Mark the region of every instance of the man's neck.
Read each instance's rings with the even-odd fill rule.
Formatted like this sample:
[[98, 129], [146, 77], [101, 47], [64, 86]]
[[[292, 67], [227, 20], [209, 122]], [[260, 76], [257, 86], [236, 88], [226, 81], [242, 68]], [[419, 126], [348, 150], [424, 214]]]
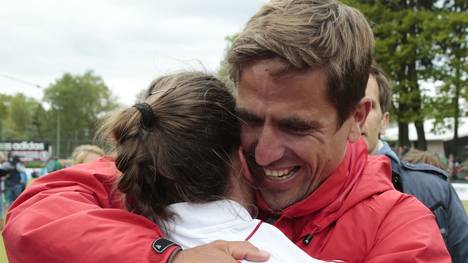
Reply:
[[376, 146], [372, 152], [371, 151], [371, 155], [375, 155], [378, 154], [379, 151], [384, 147], [384, 143], [379, 139]]

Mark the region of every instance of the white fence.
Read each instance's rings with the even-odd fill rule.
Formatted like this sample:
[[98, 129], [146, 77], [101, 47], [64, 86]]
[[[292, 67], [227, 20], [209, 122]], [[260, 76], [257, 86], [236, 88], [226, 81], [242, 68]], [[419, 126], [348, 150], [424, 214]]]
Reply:
[[468, 183], [452, 183], [452, 185], [456, 191], [458, 195], [461, 200], [468, 201]]

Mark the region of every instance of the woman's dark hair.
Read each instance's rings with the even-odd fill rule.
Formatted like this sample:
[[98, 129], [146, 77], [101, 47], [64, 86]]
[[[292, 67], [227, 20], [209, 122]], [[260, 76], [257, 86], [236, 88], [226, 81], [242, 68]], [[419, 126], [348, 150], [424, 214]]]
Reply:
[[[162, 77], [154, 81], [147, 91], [143, 104], [136, 105], [113, 114], [101, 128], [101, 135], [110, 140], [116, 153], [116, 166], [122, 173], [117, 187], [125, 196], [125, 203], [128, 210], [146, 217], [154, 221], [158, 218], [164, 220], [170, 219], [173, 215], [166, 209], [168, 205], [179, 202], [207, 202], [221, 199], [225, 195], [229, 181], [230, 155], [240, 145], [240, 123], [235, 111], [235, 102], [233, 96], [223, 83], [214, 77], [203, 73], [180, 73]], [[153, 111], [153, 115], [145, 114], [145, 108]], [[148, 115], [153, 117], [148, 121]], [[141, 118], [145, 115], [145, 121]]]

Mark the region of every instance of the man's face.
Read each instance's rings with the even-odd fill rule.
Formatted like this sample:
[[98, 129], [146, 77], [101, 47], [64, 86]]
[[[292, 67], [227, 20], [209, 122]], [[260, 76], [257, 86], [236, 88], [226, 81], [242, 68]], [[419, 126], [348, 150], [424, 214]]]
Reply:
[[360, 137], [360, 129], [356, 127], [355, 116], [350, 116], [338, 130], [337, 127], [337, 111], [327, 98], [326, 73], [321, 69], [289, 73], [278, 76], [270, 75], [284, 66], [279, 60], [269, 59], [252, 62], [244, 67], [238, 85], [238, 94], [237, 100], [239, 113], [245, 122], [242, 126], [242, 147], [254, 181], [262, 195], [271, 208], [275, 210], [280, 210], [302, 199], [315, 190], [321, 183], [340, 163], [344, 156], [348, 139], [355, 140]]
[[368, 149], [370, 154], [374, 154], [378, 151], [378, 147], [379, 135], [384, 132], [388, 123], [389, 116], [389, 112], [382, 113], [379, 98], [379, 90], [377, 82], [375, 78], [371, 75], [369, 78], [366, 90], [366, 97], [370, 99], [372, 103], [372, 106], [364, 126], [363, 129], [363, 136], [368, 144]]

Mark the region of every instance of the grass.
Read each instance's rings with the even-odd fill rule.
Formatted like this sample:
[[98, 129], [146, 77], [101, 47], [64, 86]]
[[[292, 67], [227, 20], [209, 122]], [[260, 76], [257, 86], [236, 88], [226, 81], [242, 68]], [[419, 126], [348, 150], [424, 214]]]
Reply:
[[465, 211], [468, 215], [468, 201], [462, 201], [465, 209]]
[[8, 263], [7, 257], [6, 254], [4, 247], [3, 240], [3, 238], [0, 238], [0, 263]]

